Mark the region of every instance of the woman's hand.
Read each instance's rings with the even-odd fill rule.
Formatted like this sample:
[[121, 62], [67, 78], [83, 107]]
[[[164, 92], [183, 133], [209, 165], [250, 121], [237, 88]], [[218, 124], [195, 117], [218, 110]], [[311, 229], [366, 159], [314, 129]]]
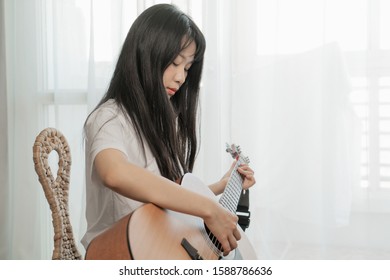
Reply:
[[[246, 190], [253, 186], [256, 182], [254, 175], [254, 171], [246, 164], [241, 164], [237, 169], [238, 172], [242, 175], [243, 181], [242, 188]], [[236, 160], [235, 162], [234, 160], [230, 168], [218, 182], [213, 184], [209, 186], [212, 191], [213, 191], [215, 195], [217, 195], [221, 194], [224, 190], [228, 182], [230, 175], [234, 168], [236, 164]]]
[[243, 181], [242, 188], [246, 190], [253, 186], [256, 182], [254, 175], [254, 171], [246, 164], [242, 164], [237, 168], [238, 172], [242, 175]]
[[232, 250], [236, 249], [238, 245], [237, 241], [240, 240], [241, 236], [237, 226], [238, 221], [238, 217], [233, 213], [222, 207], [219, 203], [215, 203], [215, 209], [209, 212], [212, 214], [208, 217], [204, 218], [204, 221], [209, 230], [210, 230], [220, 243], [222, 247], [222, 249], [224, 256], [228, 255]]

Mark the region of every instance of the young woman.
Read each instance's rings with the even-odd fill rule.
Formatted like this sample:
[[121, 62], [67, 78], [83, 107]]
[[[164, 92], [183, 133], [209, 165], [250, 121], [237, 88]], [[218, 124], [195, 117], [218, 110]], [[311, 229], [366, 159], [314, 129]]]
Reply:
[[[109, 88], [99, 104], [88, 117], [85, 124], [86, 148], [86, 175], [87, 195], [86, 214], [88, 227], [82, 242], [86, 249], [93, 238], [111, 226], [122, 217], [133, 211], [144, 203], [149, 202], [164, 208], [200, 217], [222, 245], [224, 255], [236, 248], [240, 235], [237, 226], [238, 218], [213, 200], [181, 187], [177, 182], [185, 173], [192, 171], [198, 147], [196, 131], [196, 114], [205, 47], [205, 40], [202, 33], [190, 18], [172, 5], [160, 4], [151, 7], [143, 12], [136, 20], [130, 29], [122, 48]], [[250, 188], [255, 182], [253, 172], [246, 164], [238, 168], [244, 179], [243, 188]], [[209, 186], [216, 195], [222, 193], [229, 177], [229, 172], [216, 183]]]

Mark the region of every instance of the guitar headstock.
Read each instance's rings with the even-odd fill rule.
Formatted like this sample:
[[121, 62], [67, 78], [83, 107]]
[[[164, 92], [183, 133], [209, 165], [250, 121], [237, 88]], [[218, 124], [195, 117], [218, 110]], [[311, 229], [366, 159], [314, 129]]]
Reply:
[[249, 164], [250, 160], [249, 161], [249, 157], [245, 156], [242, 155], [242, 153], [241, 149], [239, 145], [234, 144], [228, 145], [230, 144], [226, 143], [226, 152], [230, 153], [233, 159], [239, 160], [239, 159], [243, 160], [246, 164]]

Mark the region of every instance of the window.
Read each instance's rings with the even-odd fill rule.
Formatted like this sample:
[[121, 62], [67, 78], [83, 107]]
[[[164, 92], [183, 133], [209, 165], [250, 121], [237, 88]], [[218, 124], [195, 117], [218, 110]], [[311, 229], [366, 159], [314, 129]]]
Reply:
[[367, 35], [368, 41], [365, 49], [355, 52], [346, 53], [349, 69], [350, 68], [352, 89], [350, 99], [358, 116], [361, 120], [362, 130], [361, 173], [361, 187], [366, 189], [373, 194], [377, 193], [382, 196], [384, 191], [390, 189], [390, 96], [390, 46], [386, 32], [389, 32], [389, 16], [384, 11], [388, 12], [390, 7], [388, 1], [367, 1]]
[[361, 154], [361, 166], [360, 198], [366, 199], [369, 192], [371, 198], [375, 197], [382, 198], [389, 195], [390, 185], [390, 39], [390, 19], [389, 15], [390, 7], [389, 1], [383, 0], [350, 0], [338, 1], [334, 0], [320, 1], [301, 0], [291, 3], [285, 0], [273, 1], [260, 1], [258, 2], [257, 35], [257, 54], [265, 59], [274, 55], [293, 54], [309, 50], [330, 42], [337, 42], [341, 48], [349, 74], [351, 86], [350, 101], [361, 122], [362, 133]]

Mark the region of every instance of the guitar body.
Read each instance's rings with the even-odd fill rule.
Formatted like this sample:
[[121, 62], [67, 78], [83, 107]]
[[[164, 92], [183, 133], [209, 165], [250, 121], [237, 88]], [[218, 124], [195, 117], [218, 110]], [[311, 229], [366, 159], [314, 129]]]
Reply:
[[[181, 213], [160, 208], [150, 203], [142, 206], [130, 214], [118, 221], [113, 227], [96, 237], [89, 246], [86, 253], [85, 259], [123, 259], [146, 260], [188, 260], [193, 259], [188, 252], [181, 244], [184, 238], [196, 252], [200, 258], [207, 260], [216, 260], [220, 258], [220, 254], [207, 233], [202, 219], [197, 217]], [[238, 248], [231, 253], [228, 257], [230, 259], [256, 259], [256, 255], [250, 243], [241, 228], [238, 226], [241, 234], [241, 238], [238, 242]], [[181, 185], [193, 191], [209, 197], [215, 199], [215, 196], [207, 186], [206, 186], [192, 174], [187, 174], [183, 177]]]

